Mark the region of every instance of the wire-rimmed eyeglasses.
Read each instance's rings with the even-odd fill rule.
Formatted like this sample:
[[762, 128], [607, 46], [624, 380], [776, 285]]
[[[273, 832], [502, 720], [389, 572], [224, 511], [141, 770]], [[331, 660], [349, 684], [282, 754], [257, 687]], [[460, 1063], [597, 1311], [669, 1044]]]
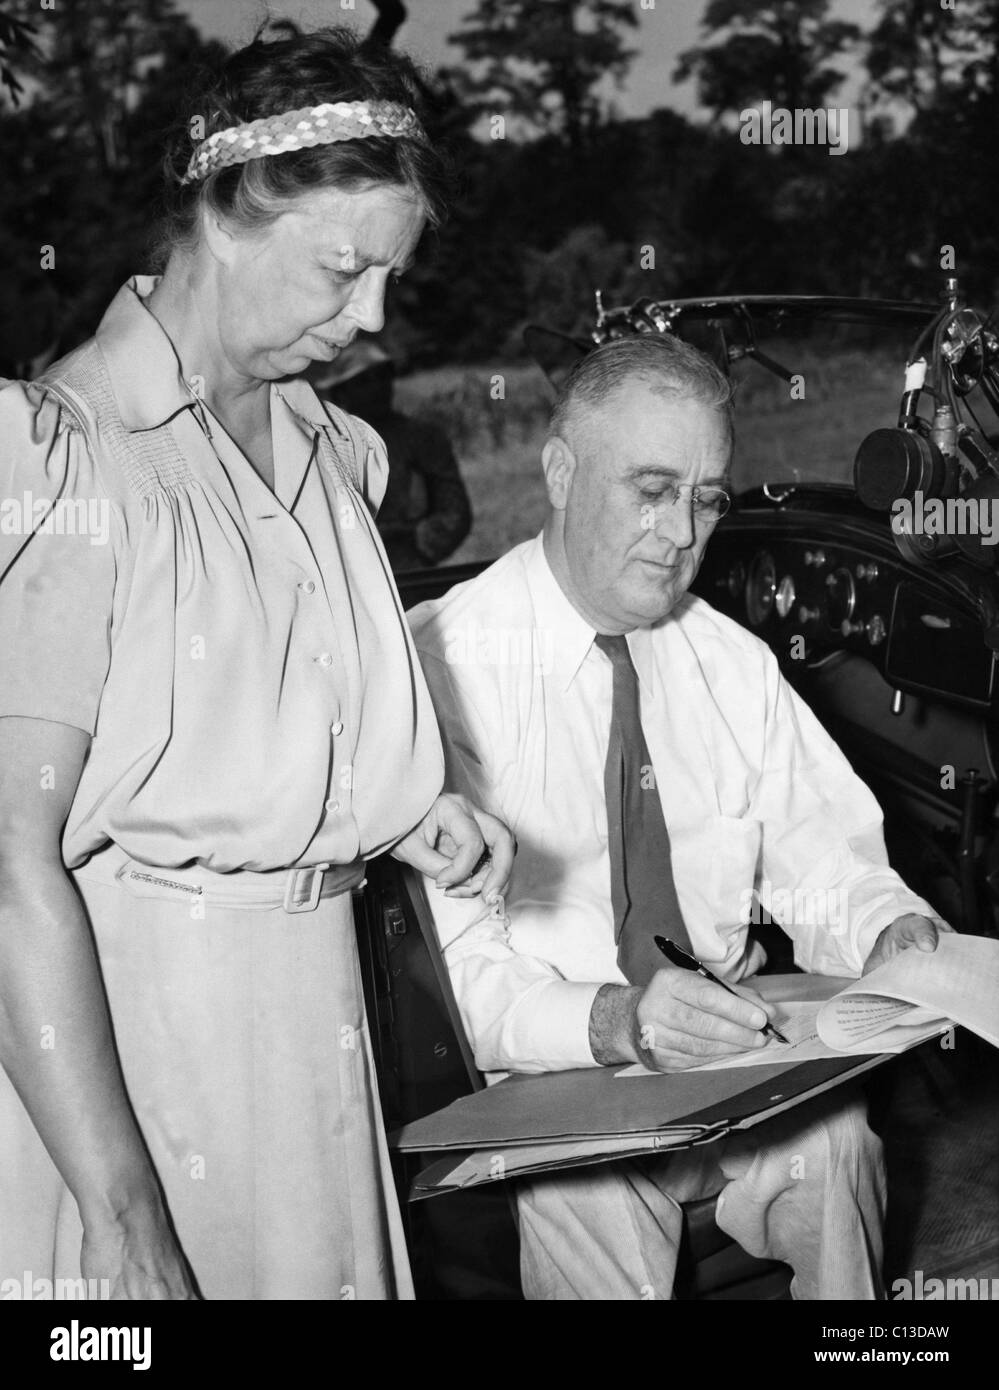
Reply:
[[662, 489], [657, 505], [676, 506], [683, 495], [688, 493], [696, 516], [700, 520], [715, 522], [726, 514], [730, 508], [732, 499], [729, 493], [721, 487], [692, 485], [688, 483], [668, 483]]

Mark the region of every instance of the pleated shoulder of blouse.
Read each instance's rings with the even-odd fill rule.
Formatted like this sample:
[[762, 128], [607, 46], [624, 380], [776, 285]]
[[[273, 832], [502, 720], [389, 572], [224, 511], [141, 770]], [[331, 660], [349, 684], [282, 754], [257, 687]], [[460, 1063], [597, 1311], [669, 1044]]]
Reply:
[[96, 465], [112, 492], [119, 492], [116, 482], [141, 499], [193, 481], [193, 473], [166, 422], [158, 428], [130, 431], [122, 421], [105, 359], [96, 340], [91, 339], [50, 367], [33, 384], [59, 403], [69, 427], [81, 431]]

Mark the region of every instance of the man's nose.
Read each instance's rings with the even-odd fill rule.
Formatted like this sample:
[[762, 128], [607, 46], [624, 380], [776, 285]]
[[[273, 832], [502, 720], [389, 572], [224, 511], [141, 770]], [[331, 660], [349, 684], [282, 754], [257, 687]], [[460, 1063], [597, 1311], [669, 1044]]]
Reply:
[[696, 537], [696, 528], [693, 509], [693, 500], [691, 494], [680, 494], [675, 502], [663, 504], [659, 510], [656, 529], [658, 538], [670, 541], [678, 549], [686, 549], [692, 546]]

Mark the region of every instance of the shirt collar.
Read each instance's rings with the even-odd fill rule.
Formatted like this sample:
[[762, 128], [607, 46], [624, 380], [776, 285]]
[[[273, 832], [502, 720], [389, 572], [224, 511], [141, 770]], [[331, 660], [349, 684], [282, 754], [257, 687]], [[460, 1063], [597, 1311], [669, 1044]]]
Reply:
[[286, 378], [274, 384], [274, 390], [287, 406], [296, 423], [310, 440], [314, 438], [316, 431], [330, 428], [333, 423], [321, 400], [309, 382], [303, 377]]
[[[182, 410], [193, 408], [196, 399], [184, 378], [174, 346], [153, 313], [143, 303], [159, 282], [159, 276], [135, 275], [122, 286], [104, 314], [95, 336], [105, 359], [122, 423], [131, 433], [160, 427]], [[288, 378], [272, 387], [287, 405], [297, 425], [311, 441], [317, 430], [329, 426], [331, 421], [313, 387], [303, 378]]]
[[118, 292], [105, 313], [96, 332], [96, 339], [105, 359], [122, 423], [130, 432], [157, 428], [182, 410], [193, 407], [194, 398], [182, 375], [179, 360], [166, 333], [143, 301], [157, 285], [159, 277], [134, 275]]
[[[539, 535], [529, 545], [525, 559], [535, 618], [535, 626], [541, 642], [550, 647], [552, 658], [552, 669], [563, 690], [568, 690], [593, 646], [596, 631], [578, 611], [565, 594], [552, 571], [544, 551], [543, 536]], [[627, 634], [628, 647], [641, 685], [652, 690], [653, 655], [649, 629], [639, 628]]]

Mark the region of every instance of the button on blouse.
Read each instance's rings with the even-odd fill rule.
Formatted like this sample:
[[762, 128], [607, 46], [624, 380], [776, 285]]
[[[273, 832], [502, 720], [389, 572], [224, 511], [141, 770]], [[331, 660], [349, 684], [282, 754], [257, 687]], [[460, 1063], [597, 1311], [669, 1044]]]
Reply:
[[73, 724], [94, 737], [65, 831], [63, 853], [72, 868], [111, 839], [136, 858], [163, 867], [199, 862], [219, 871], [347, 862], [390, 846], [420, 820], [441, 788], [443, 766], [435, 718], [372, 514], [383, 492], [387, 463], [379, 436], [362, 422], [323, 405], [302, 379], [270, 387], [276, 487], [271, 493], [223, 429], [186, 389], [171, 342], [143, 301], [157, 282], [138, 276], [120, 290], [92, 340], [59, 365], [56, 376], [0, 388], [0, 498], [61, 498], [106, 525], [95, 534], [71, 534], [57, 523], [26, 536], [0, 514], [0, 712]]

